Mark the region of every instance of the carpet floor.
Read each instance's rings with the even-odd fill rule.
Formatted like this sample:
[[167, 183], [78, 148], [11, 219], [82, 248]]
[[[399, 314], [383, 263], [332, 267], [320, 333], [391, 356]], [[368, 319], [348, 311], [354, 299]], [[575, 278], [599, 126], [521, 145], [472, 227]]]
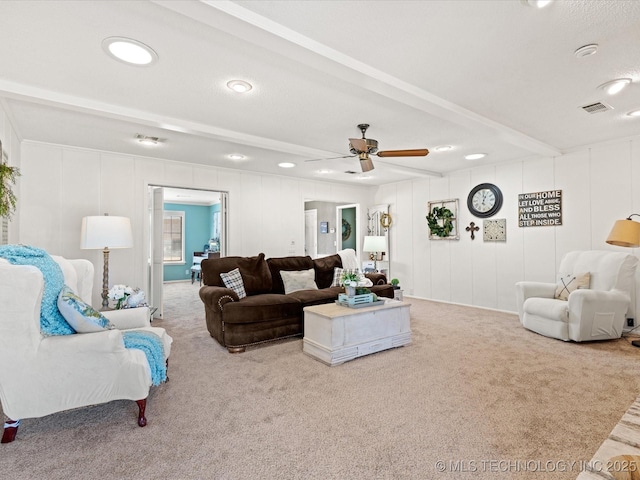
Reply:
[[207, 334], [197, 283], [167, 284], [164, 318], [153, 323], [166, 329], [174, 339], [169, 371], [170, 381], [151, 390], [147, 408], [148, 427], [136, 426], [136, 402], [118, 401], [23, 421], [15, 442], [0, 446], [1, 478], [12, 479], [403, 479], [575, 479], [640, 391], [640, 351], [629, 344], [628, 338], [604, 342], [576, 344], [547, 338], [525, 330], [513, 314], [406, 298], [411, 305], [412, 344], [329, 367], [302, 353], [302, 339], [290, 339], [249, 348], [242, 354], [231, 355]]

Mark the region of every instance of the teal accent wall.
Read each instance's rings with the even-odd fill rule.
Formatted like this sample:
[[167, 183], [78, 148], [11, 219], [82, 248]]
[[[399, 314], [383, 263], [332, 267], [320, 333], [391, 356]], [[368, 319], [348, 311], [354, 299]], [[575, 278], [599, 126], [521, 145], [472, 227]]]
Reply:
[[[208, 242], [211, 237], [212, 223], [212, 211], [210, 206], [202, 206], [178, 204], [164, 203], [164, 210], [171, 211], [185, 211], [185, 263], [174, 265], [164, 265], [163, 272], [163, 277], [164, 281], [191, 279], [190, 269], [192, 262], [193, 251], [203, 251], [204, 247]], [[190, 273], [185, 273], [188, 269]]]
[[347, 222], [350, 226], [350, 232], [349, 237], [345, 240], [344, 235], [345, 230], [343, 226], [343, 234], [342, 249], [351, 248], [357, 251], [357, 247], [356, 244], [357, 240], [356, 235], [356, 208], [354, 207], [342, 209], [342, 219]]

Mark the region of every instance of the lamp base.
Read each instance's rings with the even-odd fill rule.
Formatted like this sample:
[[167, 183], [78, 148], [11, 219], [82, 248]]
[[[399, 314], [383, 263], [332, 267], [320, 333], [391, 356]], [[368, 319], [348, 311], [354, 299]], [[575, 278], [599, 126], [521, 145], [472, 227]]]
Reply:
[[103, 269], [103, 276], [102, 295], [101, 293], [102, 301], [102, 310], [108, 309], [108, 289], [109, 267], [109, 250], [106, 246], [103, 251], [104, 260]]

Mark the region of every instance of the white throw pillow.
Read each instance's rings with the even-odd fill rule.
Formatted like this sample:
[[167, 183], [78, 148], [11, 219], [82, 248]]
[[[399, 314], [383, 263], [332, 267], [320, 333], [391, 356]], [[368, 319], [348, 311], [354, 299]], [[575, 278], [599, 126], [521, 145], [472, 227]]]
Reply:
[[301, 290], [317, 290], [318, 288], [315, 282], [315, 270], [312, 268], [308, 270], [296, 271], [279, 271], [283, 282], [285, 294], [287, 294]]
[[220, 276], [222, 280], [226, 287], [234, 291], [237, 295], [239, 299], [241, 299], [247, 296], [244, 286], [243, 280], [238, 267], [235, 269], [226, 273], [221, 273]]
[[87, 304], [74, 293], [70, 287], [64, 285], [58, 296], [57, 304], [60, 312], [69, 325], [78, 333], [92, 333], [115, 328], [107, 318]]
[[554, 298], [567, 301], [570, 293], [577, 289], [588, 289], [590, 282], [590, 272], [578, 274], [571, 274], [560, 276], [558, 280]]

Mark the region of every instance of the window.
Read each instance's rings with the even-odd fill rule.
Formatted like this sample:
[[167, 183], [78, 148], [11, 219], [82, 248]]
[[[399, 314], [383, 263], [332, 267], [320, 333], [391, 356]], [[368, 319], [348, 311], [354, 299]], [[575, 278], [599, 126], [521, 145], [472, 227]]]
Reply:
[[185, 213], [180, 211], [165, 211], [163, 217], [163, 259], [164, 263], [185, 263], [184, 246], [184, 234], [185, 228], [184, 221]]

